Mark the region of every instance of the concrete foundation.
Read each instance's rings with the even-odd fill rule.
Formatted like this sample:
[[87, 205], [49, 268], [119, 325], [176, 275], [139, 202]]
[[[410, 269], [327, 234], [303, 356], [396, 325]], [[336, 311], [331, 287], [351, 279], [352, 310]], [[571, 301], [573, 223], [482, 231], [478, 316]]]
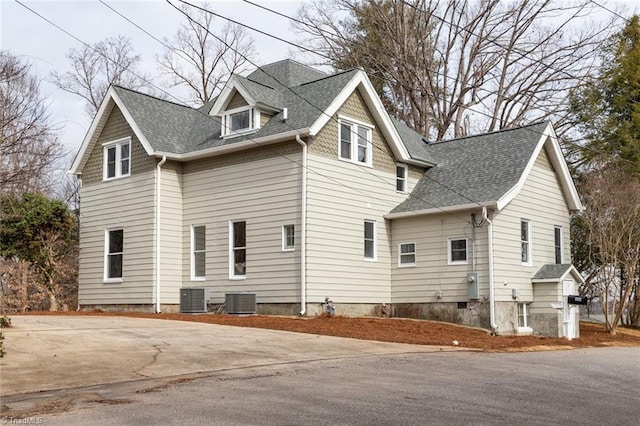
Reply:
[[[80, 311], [90, 311], [97, 310], [105, 312], [131, 312], [154, 313], [156, 312], [156, 304], [119, 304], [115, 305], [80, 305]], [[161, 313], [179, 313], [179, 305], [173, 304], [161, 304]]]
[[489, 308], [489, 303], [485, 301], [468, 301], [470, 302], [450, 303], [444, 302], [426, 303], [404, 304], [393, 304], [393, 317], [424, 319], [438, 321], [448, 322], [490, 329]]

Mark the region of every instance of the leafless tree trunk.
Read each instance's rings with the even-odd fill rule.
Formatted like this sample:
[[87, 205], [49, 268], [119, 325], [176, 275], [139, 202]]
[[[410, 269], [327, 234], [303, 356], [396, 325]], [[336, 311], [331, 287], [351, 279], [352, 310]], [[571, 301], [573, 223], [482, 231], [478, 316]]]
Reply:
[[72, 69], [63, 73], [54, 72], [50, 74], [54, 84], [65, 91], [79, 96], [86, 101], [85, 109], [88, 115], [93, 119], [110, 85], [114, 84], [135, 90], [151, 86], [150, 78], [137, 69], [142, 59], [140, 55], [134, 54], [130, 39], [123, 36], [108, 37], [89, 47], [85, 45], [79, 49], [71, 49], [66, 56]]
[[510, 2], [457, 0], [437, 1], [415, 0], [325, 0], [304, 5], [298, 16], [305, 23], [296, 25], [307, 36], [306, 44], [327, 59], [318, 62], [342, 68], [346, 66], [360, 66], [384, 82], [376, 85], [379, 94], [390, 104], [397, 106], [395, 111], [400, 118], [417, 131], [435, 140], [464, 136], [471, 132], [485, 132], [553, 118], [560, 134], [565, 120], [567, 91], [579, 83], [591, 71], [595, 61], [594, 49], [613, 29], [611, 22], [588, 23], [587, 17], [598, 7], [587, 0], [575, 3], [523, 0]]
[[193, 103], [200, 105], [206, 103], [222, 88], [232, 73], [237, 73], [243, 71], [243, 67], [255, 56], [253, 42], [242, 27], [229, 22], [220, 27], [214, 20], [214, 16], [206, 11], [209, 6], [205, 3], [200, 5], [201, 9], [194, 9], [187, 5], [183, 5], [181, 9], [188, 16], [187, 20], [176, 33], [171, 40], [165, 38], [164, 43], [169, 46], [161, 55], [156, 56], [156, 60], [163, 74], [168, 77], [172, 87], [181, 86], [185, 87], [189, 90]]
[[597, 278], [592, 281], [603, 307], [607, 329], [611, 334], [615, 334], [617, 326], [637, 296], [633, 290], [638, 288], [629, 281], [625, 286], [621, 276], [622, 269], [631, 281], [636, 275], [640, 264], [640, 181], [637, 177], [625, 172], [622, 168], [612, 167], [607, 169], [591, 172], [585, 179], [582, 187], [586, 210], [582, 215], [594, 264], [602, 265], [597, 269]]
[[0, 194], [31, 192], [44, 192], [51, 189], [51, 182], [47, 178], [55, 162], [62, 157], [63, 151], [49, 120], [45, 98], [40, 94], [38, 78], [30, 73], [30, 65], [7, 52], [0, 50]]

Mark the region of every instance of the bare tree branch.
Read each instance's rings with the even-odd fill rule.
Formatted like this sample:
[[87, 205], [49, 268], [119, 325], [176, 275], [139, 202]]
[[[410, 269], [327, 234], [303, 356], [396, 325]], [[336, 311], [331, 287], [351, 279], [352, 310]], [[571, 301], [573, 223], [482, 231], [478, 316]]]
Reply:
[[85, 109], [90, 118], [95, 115], [110, 85], [115, 84], [135, 90], [148, 87], [150, 79], [141, 73], [137, 68], [141, 61], [141, 56], [134, 54], [130, 39], [123, 36], [108, 37], [96, 43], [92, 46], [84, 46], [79, 49], [71, 49], [66, 56], [73, 70], [62, 73], [52, 72], [51, 77], [54, 84], [65, 91], [79, 96], [86, 101]]
[[[195, 104], [204, 104], [213, 98], [222, 88], [232, 73], [243, 72], [244, 68], [255, 56], [253, 41], [240, 26], [228, 22], [217, 30], [213, 15], [203, 10], [193, 10], [187, 5], [183, 5], [182, 10], [190, 17], [176, 33], [171, 40], [165, 39], [164, 43], [169, 46], [161, 55], [156, 56], [156, 61], [162, 72], [169, 80], [171, 87], [182, 86], [187, 87]], [[203, 4], [201, 8], [208, 9], [207, 4]], [[222, 39], [224, 43], [217, 39], [212, 34]]]

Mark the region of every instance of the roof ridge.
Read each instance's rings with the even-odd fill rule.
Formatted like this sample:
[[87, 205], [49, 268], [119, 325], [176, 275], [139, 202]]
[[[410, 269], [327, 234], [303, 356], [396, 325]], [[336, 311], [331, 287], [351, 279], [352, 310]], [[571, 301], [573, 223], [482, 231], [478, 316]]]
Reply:
[[[127, 88], [116, 84], [112, 84], [113, 87], [137, 94], [140, 95], [153, 99], [181, 107], [186, 108], [193, 110], [197, 110], [199, 108], [194, 108], [190, 106], [182, 104], [172, 101], [160, 98], [156, 96], [152, 95], [139, 91]], [[200, 106], [204, 106], [206, 104], [204, 104]]]
[[277, 90], [277, 89], [273, 87], [263, 83], [257, 81], [247, 77], [242, 76], [238, 76], [236, 77], [240, 77], [246, 80], [251, 82], [262, 86], [273, 90]]
[[287, 63], [294, 63], [303, 67], [308, 68], [313, 71], [316, 72], [326, 74], [325, 72], [317, 69], [309, 65], [300, 62], [294, 59], [286, 58], [278, 61], [272, 62], [271, 63], [260, 66], [258, 66], [256, 70], [262, 69], [262, 68], [271, 66], [286, 62]]
[[435, 142], [430, 142], [429, 145], [437, 145], [451, 142], [462, 141], [462, 140], [474, 138], [486, 136], [523, 129], [530, 127], [536, 126], [544, 123], [548, 123], [550, 120], [541, 120], [536, 122], [516, 127], [506, 128], [499, 129], [491, 132], [475, 134], [476, 135], [469, 135], [457, 138], [444, 140]]
[[344, 74], [354, 71], [360, 71], [360, 69], [358, 68], [351, 68], [351, 69], [328, 75], [324, 77], [304, 83], [293, 87], [300, 87], [313, 83], [324, 80]]

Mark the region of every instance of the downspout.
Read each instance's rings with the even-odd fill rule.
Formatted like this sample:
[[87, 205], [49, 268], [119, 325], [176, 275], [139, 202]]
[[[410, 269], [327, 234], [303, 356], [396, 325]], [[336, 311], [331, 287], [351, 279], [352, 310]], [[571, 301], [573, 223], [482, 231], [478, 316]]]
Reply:
[[299, 135], [296, 135], [296, 141], [302, 146], [301, 195], [301, 234], [300, 253], [301, 295], [301, 307], [299, 315], [303, 317], [306, 313], [306, 220], [307, 176], [307, 144], [301, 139]]
[[482, 216], [488, 225], [488, 257], [489, 279], [490, 326], [492, 330], [492, 334], [497, 334], [498, 327], [496, 323], [495, 306], [495, 296], [494, 273], [493, 244], [493, 223], [489, 218], [487, 208], [483, 206], [482, 212]]
[[[78, 210], [80, 207], [80, 195], [82, 187], [82, 175], [77, 173], [76, 178], [77, 178], [79, 182], [78, 195], [78, 204], [76, 207]], [[77, 218], [77, 228], [78, 244], [80, 240], [81, 227], [80, 224], [80, 216], [78, 213]], [[77, 311], [81, 311], [81, 307], [79, 298], [78, 296], [77, 305]]]
[[160, 233], [161, 193], [161, 168], [167, 162], [166, 155], [163, 155], [162, 159], [157, 165], [156, 181], [157, 185], [156, 192], [156, 313], [161, 313], [161, 308], [160, 291], [161, 287], [160, 270], [160, 257], [161, 249], [160, 239], [161, 231]]

